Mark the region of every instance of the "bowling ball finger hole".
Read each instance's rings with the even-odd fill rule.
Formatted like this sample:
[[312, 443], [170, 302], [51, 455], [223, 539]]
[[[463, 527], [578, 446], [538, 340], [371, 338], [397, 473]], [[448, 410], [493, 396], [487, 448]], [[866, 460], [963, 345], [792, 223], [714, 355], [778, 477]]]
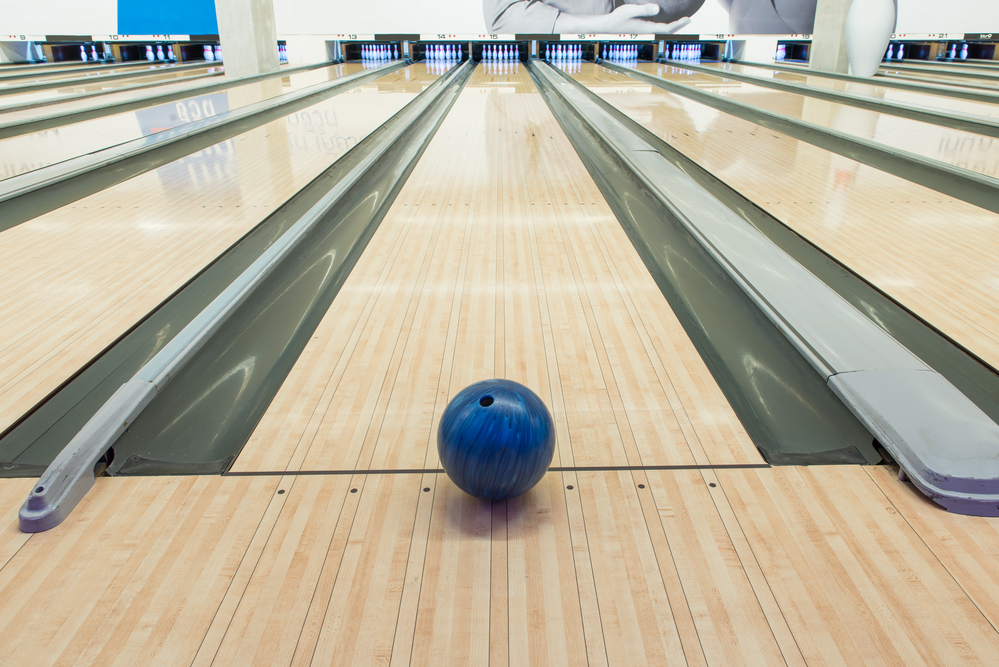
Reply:
[[35, 489], [36, 494], [37, 493], [42, 493], [44, 490], [44, 486], [40, 486]]
[[478, 401], [481, 407], [487, 407], [491, 406], [494, 402], [494, 398], [488, 395], [483, 397]]

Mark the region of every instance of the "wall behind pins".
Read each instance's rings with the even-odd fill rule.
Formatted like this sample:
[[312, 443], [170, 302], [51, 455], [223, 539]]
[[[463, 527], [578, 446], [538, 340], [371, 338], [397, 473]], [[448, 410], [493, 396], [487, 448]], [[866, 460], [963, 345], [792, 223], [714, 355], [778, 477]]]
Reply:
[[[213, 0], [169, 0], [159, 3], [142, 0], [47, 0], [33, 3], [4, 0], [0, 15], [0, 35], [215, 34], [217, 30]], [[282, 35], [312, 35], [394, 33], [478, 34], [489, 32], [484, 9], [514, 0], [380, 0], [376, 2], [358, 2], [354, 0], [274, 0], [277, 32]], [[999, 0], [899, 0], [898, 33], [964, 33], [999, 32]], [[737, 29], [739, 24], [760, 25], [764, 14], [773, 15], [776, 6], [790, 15], [807, 6], [814, 7], [816, 0], [707, 0], [693, 15], [691, 23], [680, 30], [684, 33], [745, 33], [753, 31]], [[775, 34], [809, 31], [784, 29]], [[559, 0], [562, 7], [575, 0]], [[592, 0], [579, 0], [593, 7]], [[517, 32], [545, 32], [527, 29]]]
[[[483, 11], [494, 5], [512, 3], [516, 0], [384, 0], [374, 3], [338, 0], [274, 0], [278, 34], [400, 33], [441, 33], [474, 34], [490, 32]], [[680, 29], [681, 33], [789, 34], [811, 32], [811, 27], [794, 23], [789, 17], [805, 15], [815, 7], [816, 0], [706, 0], [692, 16], [690, 24]], [[899, 0], [898, 32], [903, 33], [978, 33], [999, 30], [999, 0]], [[789, 18], [790, 27], [779, 28], [782, 14]], [[559, 0], [558, 5], [569, 6], [573, 0]], [[515, 32], [547, 32], [526, 28]], [[578, 0], [592, 8], [594, 2], [587, 0]], [[759, 28], [773, 25], [772, 30]]]

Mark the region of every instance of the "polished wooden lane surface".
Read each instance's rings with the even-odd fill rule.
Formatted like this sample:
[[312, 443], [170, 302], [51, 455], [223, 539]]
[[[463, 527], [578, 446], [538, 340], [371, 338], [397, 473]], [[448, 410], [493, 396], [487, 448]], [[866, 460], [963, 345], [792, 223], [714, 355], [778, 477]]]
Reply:
[[[188, 98], [125, 113], [117, 114], [11, 138], [0, 141], [0, 179], [7, 178], [18, 174], [113, 146], [188, 123], [238, 109], [254, 103], [363, 70], [359, 64], [335, 66], [293, 74], [287, 77], [270, 79], [204, 95], [193, 95]], [[46, 113], [66, 112], [65, 106], [46, 108]]]
[[597, 466], [760, 462], [759, 456], [605, 202], [579, 162], [523, 70], [515, 78], [494, 80], [483, 67], [447, 120], [237, 462], [233, 470], [435, 468], [432, 428], [448, 397], [473, 381], [499, 375], [532, 386], [553, 409], [562, 435], [556, 465]]
[[[994, 366], [999, 367], [999, 271], [994, 258], [999, 255], [999, 217], [974, 206], [951, 199], [895, 176], [775, 133], [614, 72], [586, 64], [577, 78], [591, 89], [799, 233]], [[995, 160], [994, 152], [982, 148], [988, 141], [949, 145], [955, 161], [982, 164]]]
[[0, 426], [7, 426], [297, 191], [415, 96], [436, 76], [417, 71], [400, 71], [272, 123], [0, 233]]
[[[999, 143], [994, 138], [858, 108], [845, 104], [835, 103], [706, 74], [668, 65], [641, 64], [639, 70], [656, 75], [660, 72], [671, 81], [770, 112], [833, 129], [846, 135], [874, 142], [886, 147], [904, 151], [994, 177], [999, 177]], [[970, 145], [978, 148], [979, 159], [969, 162], [964, 154], [955, 154], [951, 147], [956, 145]]]
[[[748, 75], [822, 88], [880, 98], [892, 103], [917, 106], [999, 119], [999, 105], [959, 99], [941, 95], [901, 90], [889, 87], [888, 82], [880, 79], [871, 79], [871, 83], [844, 81], [821, 76], [811, 75], [805, 70], [801, 72], [789, 71], [777, 71], [760, 66], [727, 63], [723, 64], [702, 63], [703, 66], [723, 72], [729, 70]], [[683, 63], [670, 63], [681, 67]]]
[[[708, 402], [714, 389], [640, 262], [523, 70], [496, 75], [481, 67], [448, 116], [239, 461], [283, 469], [252, 477], [103, 479], [66, 523], [48, 533], [21, 537], [13, 523], [27, 480], [0, 480], [0, 577], [2, 664], [156, 664], [751, 665], [989, 665], [999, 650], [994, 614], [999, 520], [950, 516], [920, 500], [887, 469], [848, 467], [550, 472], [533, 491], [509, 502], [474, 501], [432, 470], [369, 472], [366, 465], [435, 467], [434, 425], [446, 400], [466, 383], [494, 373], [518, 379], [538, 390], [555, 413], [562, 466], [621, 460], [731, 461], [745, 443], [727, 405]], [[301, 475], [311, 461], [345, 466], [344, 474]]]

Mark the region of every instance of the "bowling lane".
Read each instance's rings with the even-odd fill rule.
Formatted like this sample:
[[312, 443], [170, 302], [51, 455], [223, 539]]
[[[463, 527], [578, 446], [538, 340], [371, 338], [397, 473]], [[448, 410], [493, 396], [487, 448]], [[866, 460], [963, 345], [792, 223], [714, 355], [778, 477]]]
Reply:
[[971, 79], [977, 79], [988, 82], [999, 83], [999, 67], [949, 64], [945, 62], [932, 62], [907, 60], [902, 63], [894, 62], [890, 64], [885, 63], [880, 66], [880, 71], [914, 72], [946, 77], [955, 76]]
[[[0, 63], [0, 81], [5, 81], [12, 77], [22, 77], [22, 80], [28, 81], [33, 76], [59, 75], [66, 73], [77, 72], [82, 75], [88, 70], [95, 72], [122, 67], [122, 63], [111, 62], [109, 63], [88, 61], [73, 63], [64, 62], [36, 64], [32, 65], [24, 64]], [[136, 67], [142, 66], [136, 63]]]
[[[56, 100], [62, 97], [83, 93], [116, 90], [127, 88], [137, 89], [145, 87], [154, 88], [173, 82], [187, 82], [213, 75], [220, 75], [223, 71], [223, 67], [216, 64], [206, 64], [203, 68], [199, 67], [188, 70], [166, 70], [154, 74], [103, 81], [97, 77], [80, 81], [68, 81], [65, 85], [58, 88], [47, 88], [42, 90], [21, 92], [0, 96], [0, 114], [7, 109], [21, 105]], [[1, 114], [0, 119], [7, 117]]]
[[83, 81], [95, 79], [114, 74], [128, 73], [137, 76], [141, 76], [160, 71], [190, 71], [194, 67], [159, 63], [151, 63], [145, 66], [133, 65], [109, 65], [98, 70], [80, 71], [72, 70], [39, 72], [36, 76], [12, 79], [0, 77], [0, 89], [7, 87], [13, 87], [35, 83], [77, 80]]
[[908, 61], [904, 64], [908, 67], [913, 67], [928, 71], [942, 70], [953, 71], [959, 73], [974, 73], [989, 74], [999, 78], [999, 61], [981, 60], [970, 60], [957, 62], [951, 61], [935, 62], [917, 61]]
[[871, 84], [845, 81], [814, 75], [809, 75], [806, 69], [802, 72], [787, 72], [741, 64], [726, 63], [717, 65], [711, 63], [701, 65], [722, 71], [731, 71], [751, 76], [806, 85], [811, 87], [874, 97], [889, 102], [908, 106], [923, 107], [945, 111], [951, 111], [999, 120], [999, 105], [958, 99], [941, 95], [914, 92], [886, 87], [889, 82], [873, 79]]
[[[658, 76], [674, 83], [723, 96], [728, 99], [782, 115], [832, 129], [857, 138], [873, 141], [887, 147], [902, 150], [991, 176], [999, 177], [999, 143], [993, 138], [931, 124], [826, 101], [697, 72], [653, 63], [640, 63], [637, 69], [647, 74]], [[960, 151], [954, 149], [962, 146], [969, 147]]]
[[11, 423], [317, 175], [423, 90], [436, 77], [421, 67], [409, 67], [147, 173], [11, 229], [0, 233], [0, 410], [0, 431]]
[[989, 91], [999, 91], [999, 78], [983, 78], [979, 76], [970, 76], [952, 72], [929, 69], [925, 71], [917, 71], [904, 66], [898, 68], [886, 64], [879, 67], [878, 77], [896, 78], [908, 81], [925, 82], [936, 84], [957, 86], [974, 89], [979, 89]]
[[[478, 66], [235, 464], [233, 470], [393, 470], [396, 474], [282, 476], [283, 508], [217, 654], [223, 663], [254, 655], [258, 664], [285, 663], [292, 653], [319, 663], [365, 661], [372, 650], [405, 664], [530, 664], [599, 664], [608, 653], [634, 665], [738, 663], [745, 654], [776, 664], [781, 654], [739, 560], [701, 471], [671, 471], [663, 481], [624, 471], [549, 472], [532, 491], [510, 502], [482, 503], [462, 493], [442, 474], [420, 474], [419, 468], [436, 468], [436, 426], [445, 404], [460, 388], [485, 377], [511, 377], [538, 392], [554, 414], [558, 437], [554, 466], [698, 461], [762, 461], [521, 65]], [[275, 641], [262, 641], [258, 628], [268, 628]]]
[[214, 116], [287, 93], [364, 70], [360, 64], [347, 64], [302, 72], [281, 78], [273, 78], [203, 95], [193, 95], [189, 98], [159, 105], [15, 137], [0, 141], [0, 180], [82, 155], [173, 128], [191, 122]]
[[762, 463], [762, 459], [521, 64], [480, 65], [442, 125], [234, 465], [233, 471], [400, 469], [437, 468], [436, 426], [447, 400], [473, 381], [504, 376], [529, 386], [551, 407], [559, 435], [555, 466], [684, 465], [695, 463]]
[[575, 78], [610, 103], [866, 279], [990, 363], [999, 367], [999, 250], [999, 216], [832, 153], [795, 140], [622, 75], [588, 64]]

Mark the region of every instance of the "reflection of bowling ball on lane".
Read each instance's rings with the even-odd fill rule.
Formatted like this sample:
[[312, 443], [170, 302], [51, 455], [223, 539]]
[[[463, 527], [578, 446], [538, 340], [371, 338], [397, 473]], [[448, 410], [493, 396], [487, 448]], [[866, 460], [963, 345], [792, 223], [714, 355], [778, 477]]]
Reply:
[[516, 497], [531, 489], [545, 474], [553, 457], [555, 442], [554, 425], [550, 414], [541, 399], [528, 388], [510, 380], [492, 379], [474, 383], [457, 394], [446, 407], [441, 419], [438, 432], [438, 452], [442, 467], [454, 483], [467, 493], [484, 500], [502, 500]]
[[703, 5], [705, 0], [617, 0], [616, 6], [623, 4], [659, 4], [660, 10], [658, 14], [647, 18], [646, 20], [665, 23], [669, 23], [683, 18], [692, 16]]

